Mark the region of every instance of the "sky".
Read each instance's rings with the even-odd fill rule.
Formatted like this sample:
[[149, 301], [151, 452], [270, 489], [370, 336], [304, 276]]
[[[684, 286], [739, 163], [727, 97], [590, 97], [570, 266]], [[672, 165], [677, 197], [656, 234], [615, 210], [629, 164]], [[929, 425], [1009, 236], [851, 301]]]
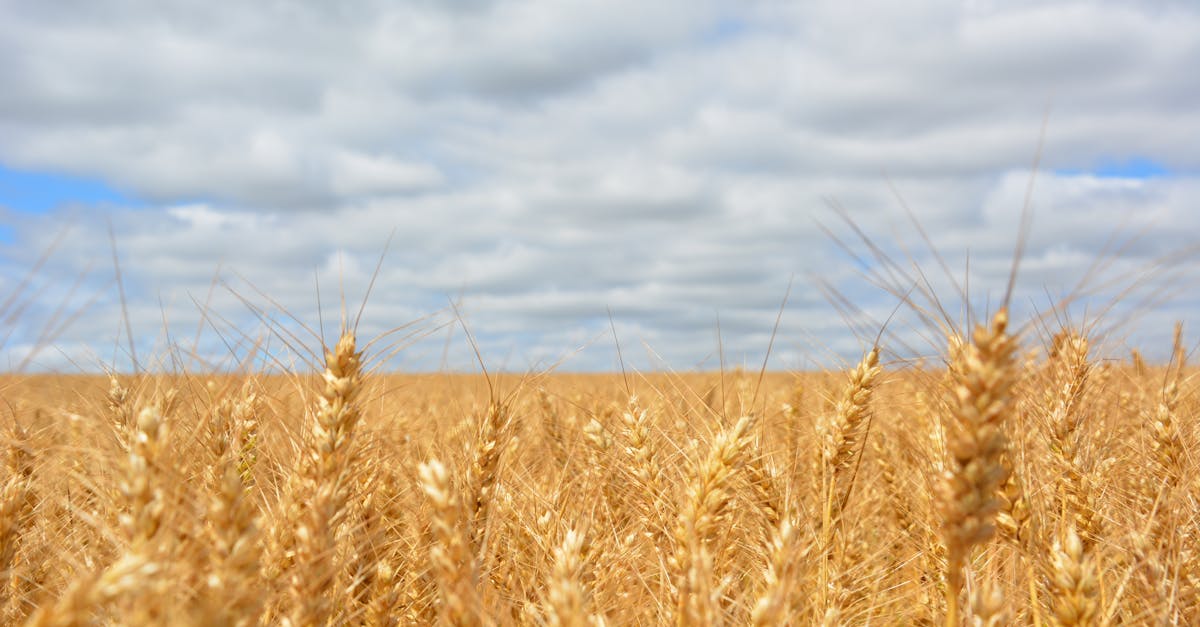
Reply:
[[371, 349], [377, 363], [399, 370], [476, 369], [472, 338], [488, 368], [514, 371], [757, 368], [769, 351], [772, 368], [831, 366], [855, 359], [896, 311], [882, 341], [892, 359], [936, 355], [946, 332], [926, 315], [937, 300], [955, 325], [993, 310], [1005, 297], [1024, 206], [1032, 216], [1011, 303], [1030, 347], [1063, 322], [1091, 325], [1109, 354], [1165, 354], [1173, 321], [1198, 322], [1193, 247], [1200, 239], [1200, 80], [1200, 9], [1194, 2], [791, 1], [627, 0], [252, 3], [0, 0], [0, 304], [0, 368], [68, 372], [307, 366], [321, 335], [332, 341], [344, 308], [363, 340], [386, 334]]

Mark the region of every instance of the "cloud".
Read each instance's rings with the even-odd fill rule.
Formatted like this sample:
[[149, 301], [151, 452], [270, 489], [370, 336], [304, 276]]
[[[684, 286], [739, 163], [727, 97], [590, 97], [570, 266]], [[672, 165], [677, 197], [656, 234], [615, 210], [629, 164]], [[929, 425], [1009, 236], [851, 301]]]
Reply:
[[[10, 291], [65, 224], [71, 227], [28, 293], [30, 314], [0, 329], [12, 337], [3, 351], [28, 354], [43, 319], [68, 296], [63, 286], [85, 276], [72, 304], [99, 295], [58, 341], [109, 360], [124, 340], [107, 233], [111, 222], [141, 354], [181, 336], [210, 360], [224, 354], [227, 341], [248, 351], [265, 324], [242, 299], [298, 330], [276, 304], [311, 327], [337, 320], [342, 288], [353, 310], [391, 233], [395, 233], [365, 314], [364, 333], [376, 333], [419, 318], [436, 336], [402, 354], [405, 368], [441, 366], [448, 302], [458, 302], [488, 354], [522, 367], [571, 354], [569, 368], [612, 368], [614, 352], [607, 339], [572, 352], [608, 330], [610, 309], [624, 341], [654, 352], [634, 351], [637, 366], [715, 364], [717, 317], [731, 361], [761, 359], [787, 284], [796, 279], [781, 325], [776, 366], [792, 366], [836, 354], [853, 360], [861, 345], [850, 328], [867, 329], [889, 316], [897, 298], [872, 285], [885, 270], [830, 206], [839, 207], [900, 265], [890, 287], [904, 291], [917, 277], [907, 261], [914, 258], [954, 315], [968, 267], [973, 304], [983, 311], [1003, 295], [1034, 156], [1044, 138], [1032, 199], [1035, 215], [1015, 301], [1027, 314], [1070, 290], [1103, 258], [1090, 312], [1124, 284], [1105, 285], [1103, 276], [1135, 281], [1152, 295], [1160, 280], [1193, 281], [1189, 264], [1162, 254], [1195, 241], [1199, 158], [1191, 143], [1200, 133], [1197, 84], [1183, 79], [1199, 59], [1200, 12], [1188, 3], [868, 3], [645, 3], [574, 0], [552, 5], [528, 2], [296, 3], [218, 7], [195, 2], [1, 4], [0, 161], [5, 167], [101, 181], [132, 200], [100, 206], [80, 197], [42, 216], [5, 213], [0, 289]], [[1102, 166], [1137, 159], [1158, 164], [1166, 174], [1148, 178], [1112, 177]], [[1162, 341], [1162, 328], [1129, 324], [1113, 340]], [[896, 323], [897, 339], [929, 351], [918, 320]], [[838, 290], [863, 309], [844, 316], [825, 301], [821, 285]], [[906, 214], [903, 200], [929, 235], [952, 276], [947, 277]], [[469, 367], [473, 358], [459, 336], [447, 358], [453, 367]], [[60, 352], [41, 351], [44, 367], [71, 367]], [[1154, 315], [1189, 318], [1186, 300]], [[822, 226], [852, 249], [843, 251]]]
[[440, 185], [445, 180], [437, 168], [428, 164], [416, 163], [409, 163], [390, 157], [375, 157], [354, 153], [341, 153], [334, 157], [331, 164], [332, 190], [340, 195], [349, 196], [396, 193], [415, 191]]

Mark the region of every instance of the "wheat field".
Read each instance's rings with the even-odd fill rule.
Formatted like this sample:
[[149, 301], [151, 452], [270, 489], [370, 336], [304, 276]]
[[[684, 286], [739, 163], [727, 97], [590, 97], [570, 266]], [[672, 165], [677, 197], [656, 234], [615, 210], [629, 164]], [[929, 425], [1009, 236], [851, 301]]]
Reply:
[[1200, 614], [1200, 489], [1195, 458], [1197, 403], [1179, 331], [1169, 363], [1097, 358], [1084, 330], [1019, 331], [1003, 309], [965, 335], [949, 334], [941, 357], [916, 364], [887, 361], [888, 346], [871, 347], [846, 372], [569, 375], [395, 375], [370, 372], [351, 331], [325, 350], [325, 372], [308, 375], [6, 376], [0, 380], [5, 463], [0, 520], [3, 624], [39, 625], [821, 625], [1188, 624]]

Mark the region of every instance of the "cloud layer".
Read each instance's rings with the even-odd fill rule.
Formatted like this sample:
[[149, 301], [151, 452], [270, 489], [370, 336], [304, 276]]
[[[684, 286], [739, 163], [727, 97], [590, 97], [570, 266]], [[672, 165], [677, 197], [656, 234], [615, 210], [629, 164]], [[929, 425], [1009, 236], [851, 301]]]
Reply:
[[[1097, 312], [1134, 278], [1150, 302], [1163, 293], [1147, 274], [1185, 286], [1195, 279], [1189, 257], [1162, 258], [1197, 239], [1200, 180], [1200, 83], [1186, 79], [1200, 61], [1200, 12], [1191, 3], [1146, 3], [836, 2], [593, 2], [463, 2], [280, 3], [231, 7], [194, 2], [0, 3], [0, 162], [7, 167], [101, 180], [139, 205], [69, 204], [41, 216], [0, 208], [14, 238], [0, 261], [0, 296], [16, 292], [23, 274], [56, 237], [63, 237], [23, 298], [30, 302], [3, 330], [8, 363], [21, 363], [61, 303], [87, 308], [35, 361], [42, 368], [129, 366], [108, 235], [111, 223], [121, 263], [130, 323], [143, 356], [172, 341], [220, 364], [258, 339], [261, 320], [248, 306], [285, 310], [305, 325], [318, 326], [317, 282], [327, 327], [335, 326], [340, 289], [355, 309], [390, 233], [396, 231], [362, 322], [368, 335], [415, 320], [432, 336], [402, 351], [395, 364], [406, 368], [470, 367], [471, 351], [461, 332], [447, 339], [448, 302], [455, 302], [492, 364], [521, 369], [565, 361], [567, 369], [615, 368], [608, 311], [631, 363], [639, 367], [717, 367], [720, 344], [729, 363], [760, 361], [791, 277], [796, 277], [775, 349], [775, 366], [791, 367], [855, 356], [862, 343], [852, 330], [886, 318], [897, 300], [871, 283], [879, 262], [858, 263], [820, 228], [852, 243], [853, 233], [830, 207], [835, 204], [903, 265], [919, 261], [955, 316], [961, 299], [908, 219], [907, 203], [960, 283], [969, 265], [971, 298], [980, 311], [1002, 298], [1037, 146], [1044, 140], [1032, 198], [1035, 216], [1015, 301], [1024, 311], [1042, 310], [1076, 286], [1100, 257], [1108, 260], [1074, 315]], [[1169, 319], [1195, 317], [1183, 296], [1151, 311], [1131, 297], [1116, 312], [1112, 343], [1165, 341]], [[910, 313], [894, 326], [896, 344], [931, 353], [932, 332]], [[1147, 179], [1097, 167], [1148, 159], [1168, 173]], [[821, 284], [840, 291], [863, 310], [848, 320], [829, 303]], [[277, 336], [268, 351], [281, 360], [290, 352]]]

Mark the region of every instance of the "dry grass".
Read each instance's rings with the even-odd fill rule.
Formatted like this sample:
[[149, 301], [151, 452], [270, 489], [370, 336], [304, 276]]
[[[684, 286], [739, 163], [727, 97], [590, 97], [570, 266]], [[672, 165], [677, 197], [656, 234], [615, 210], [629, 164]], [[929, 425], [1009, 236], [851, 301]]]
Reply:
[[1186, 624], [1200, 614], [1200, 485], [1196, 459], [1198, 403], [1180, 340], [1169, 366], [1099, 361], [1084, 329], [1066, 329], [1044, 344], [1014, 332], [1003, 311], [967, 339], [950, 338], [942, 371], [883, 365], [874, 349], [850, 373], [767, 374], [762, 383], [745, 373], [640, 376], [550, 375], [537, 377], [371, 376], [350, 334], [329, 350], [321, 376], [1, 377], [4, 476], [0, 480], [0, 602], [5, 624], [323, 625], [328, 624], [576, 625], [973, 624]]

